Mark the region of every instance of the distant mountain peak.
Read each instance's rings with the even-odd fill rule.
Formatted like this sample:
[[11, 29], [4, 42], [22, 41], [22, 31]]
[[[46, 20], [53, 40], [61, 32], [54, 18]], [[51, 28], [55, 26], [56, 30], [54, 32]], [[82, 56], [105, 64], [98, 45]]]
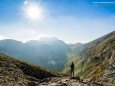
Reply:
[[33, 43], [46, 42], [58, 41], [59, 39], [55, 37], [42, 37], [38, 40], [30, 40], [25, 42], [28, 43], [32, 43], [33, 45]]

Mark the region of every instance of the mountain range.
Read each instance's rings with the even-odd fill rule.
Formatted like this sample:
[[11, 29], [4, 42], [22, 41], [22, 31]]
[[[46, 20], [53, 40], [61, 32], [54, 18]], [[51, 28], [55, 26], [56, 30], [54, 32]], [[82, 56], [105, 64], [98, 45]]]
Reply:
[[[18, 83], [19, 85], [21, 79], [28, 82], [23, 82], [24, 85], [24, 83], [28, 84], [29, 83], [34, 84], [39, 82], [39, 79], [43, 79], [48, 77], [61, 76], [63, 74], [52, 71], [51, 70], [59, 71], [69, 75], [70, 71], [70, 66], [71, 62], [74, 62], [75, 66], [75, 75], [80, 77], [80, 78], [84, 80], [85, 79], [93, 78], [95, 79], [97, 83], [102, 84], [105, 86], [114, 86], [115, 82], [115, 31], [114, 31], [110, 33], [94, 40], [88, 43], [84, 44], [80, 43], [72, 44], [67, 44], [63, 42], [63, 41], [56, 38], [46, 38], [38, 40], [32, 40], [25, 42], [27, 43], [22, 43], [22, 42], [10, 39], [0, 40], [0, 54], [0, 59], [1, 73], [0, 77], [4, 80], [4, 82], [9, 80], [10, 79], [15, 81], [16, 85]], [[15, 76], [18, 82], [17, 83], [15, 79]], [[20, 59], [21, 60], [13, 59], [16, 58]], [[18, 77], [20, 78], [17, 79], [17, 76]], [[12, 84], [14, 82], [10, 83]], [[15, 58], [10, 58], [13, 57]], [[24, 60], [26, 61], [21, 61]], [[24, 62], [27, 61], [29, 62]], [[27, 63], [30, 62], [32, 63]], [[32, 65], [35, 64], [37, 65]], [[38, 65], [40, 66], [35, 66]], [[29, 85], [32, 86], [34, 85]], [[10, 75], [11, 73], [11, 77]]]
[[45, 39], [36, 40], [32, 40], [25, 42], [27, 43], [23, 43], [20, 41], [18, 41], [10, 39], [1, 40], [0, 43], [0, 53], [23, 60], [39, 65], [50, 69], [58, 71], [62, 71], [64, 67], [64, 65], [67, 61], [67, 52], [68, 54], [71, 50], [71, 48], [65, 43], [63, 41], [56, 38], [43, 38]]

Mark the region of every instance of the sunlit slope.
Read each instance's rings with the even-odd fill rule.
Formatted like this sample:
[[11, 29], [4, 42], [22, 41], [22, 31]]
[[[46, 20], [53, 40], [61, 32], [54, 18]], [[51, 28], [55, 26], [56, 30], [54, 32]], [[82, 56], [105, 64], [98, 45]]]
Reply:
[[[85, 44], [79, 47], [80, 50], [80, 47], [82, 48], [80, 52], [73, 51], [73, 53], [72, 54], [68, 56], [68, 62], [65, 66], [64, 72], [69, 73], [70, 69], [69, 65], [70, 65], [71, 62], [74, 62], [75, 64], [75, 74], [80, 76], [82, 78], [90, 78], [94, 77], [95, 78], [101, 82], [110, 82], [115, 83], [115, 78], [114, 80], [115, 74], [114, 76], [115, 72], [115, 69], [114, 71], [115, 67], [115, 31], [114, 31], [110, 33], [89, 43]], [[75, 50], [77, 50], [76, 48]]]

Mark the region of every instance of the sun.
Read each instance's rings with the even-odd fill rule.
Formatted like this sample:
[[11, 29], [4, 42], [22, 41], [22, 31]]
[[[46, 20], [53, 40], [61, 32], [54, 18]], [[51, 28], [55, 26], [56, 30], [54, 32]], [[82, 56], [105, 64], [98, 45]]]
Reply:
[[35, 20], [41, 20], [43, 16], [43, 11], [42, 7], [41, 7], [37, 4], [27, 4], [27, 3], [26, 1], [25, 6], [24, 12], [25, 10], [25, 16], [30, 19]]
[[27, 17], [31, 18], [32, 19], [37, 19], [41, 17], [42, 15], [41, 9], [36, 5], [31, 5], [27, 7], [26, 12]]

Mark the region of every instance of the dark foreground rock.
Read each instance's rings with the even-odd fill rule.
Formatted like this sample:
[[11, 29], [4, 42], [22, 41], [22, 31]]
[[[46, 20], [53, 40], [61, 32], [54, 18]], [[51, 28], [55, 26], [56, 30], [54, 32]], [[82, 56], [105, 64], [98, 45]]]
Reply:
[[21, 61], [10, 57], [2, 54], [0, 54], [0, 86], [38, 86], [40, 84], [41, 80], [45, 78], [52, 77], [63, 76], [59, 73], [54, 71], [51, 71], [42, 67], [40, 67], [36, 65], [31, 64], [27, 62]]

